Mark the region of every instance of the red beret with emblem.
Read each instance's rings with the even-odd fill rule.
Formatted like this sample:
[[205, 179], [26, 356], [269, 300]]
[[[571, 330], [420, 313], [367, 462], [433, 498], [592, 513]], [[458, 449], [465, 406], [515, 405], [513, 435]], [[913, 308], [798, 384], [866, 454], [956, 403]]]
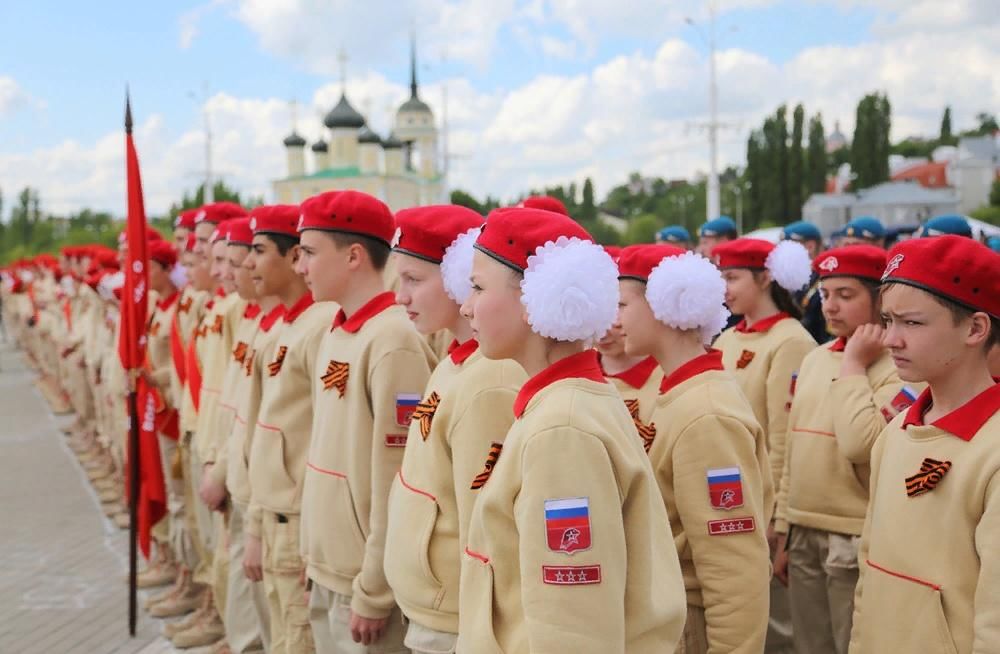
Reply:
[[253, 234], [278, 234], [298, 238], [297, 226], [300, 214], [300, 207], [296, 205], [280, 205], [267, 205], [256, 207], [251, 210], [249, 226]]
[[179, 228], [194, 229], [196, 222], [196, 217], [200, 210], [198, 209], [187, 209], [189, 210], [184, 210], [179, 213], [174, 222], [174, 229]]
[[186, 240], [183, 251], [188, 253], [193, 252], [197, 241], [196, 235], [192, 232], [187, 235]]
[[297, 231], [316, 230], [361, 235], [374, 239], [389, 246], [395, 231], [395, 221], [391, 211], [386, 204], [374, 197], [362, 192], [350, 190], [327, 192], [307, 199], [300, 206], [301, 213]]
[[549, 196], [532, 196], [527, 198], [520, 203], [519, 207], [524, 208], [540, 209], [562, 214], [568, 216], [569, 214], [563, 202], [556, 198]]
[[640, 244], [626, 247], [622, 250], [617, 262], [619, 270], [619, 279], [631, 279], [644, 282], [648, 280], [650, 274], [660, 263], [665, 258], [684, 254], [686, 250], [667, 244]]
[[775, 249], [775, 244], [761, 239], [749, 238], [740, 238], [719, 244], [712, 249], [711, 255], [720, 269], [736, 268], [755, 269], [766, 269], [767, 256]]
[[220, 222], [216, 225], [214, 230], [210, 237], [210, 242], [213, 244], [220, 241], [228, 240], [230, 227], [233, 220], [231, 219]]
[[227, 222], [228, 230], [228, 244], [233, 245], [242, 245], [248, 247], [252, 245], [253, 233], [250, 227], [251, 218], [245, 217], [231, 220]]
[[879, 282], [886, 266], [887, 254], [885, 250], [875, 246], [864, 244], [857, 244], [831, 249], [817, 256], [813, 262], [813, 268], [820, 278], [841, 277], [855, 277]]
[[198, 210], [195, 217], [195, 223], [200, 224], [204, 222], [210, 223], [218, 225], [224, 221], [235, 218], [247, 216], [247, 212], [243, 207], [235, 203], [222, 201], [205, 205]]
[[158, 262], [165, 268], [171, 268], [177, 263], [177, 252], [175, 247], [172, 243], [162, 240], [150, 240], [147, 246], [147, 253], [150, 260]]
[[440, 205], [411, 208], [399, 211], [396, 215], [396, 241], [394, 245], [394, 251], [412, 256], [438, 264], [442, 262], [445, 252], [459, 236], [482, 225], [485, 219], [476, 212], [466, 207], [455, 205]]
[[910, 239], [899, 243], [890, 250], [887, 256], [887, 264], [882, 277], [882, 283], [900, 283], [915, 287], [952, 301], [975, 311], [985, 312], [996, 318], [1000, 318], [1000, 255], [981, 243], [963, 236], [943, 235], [933, 238]]
[[521, 273], [528, 267], [527, 259], [534, 255], [536, 250], [549, 242], [554, 242], [561, 236], [578, 238], [585, 241], [592, 241], [591, 237], [585, 229], [569, 217], [555, 212], [538, 209], [522, 208], [505, 208], [492, 211], [487, 218], [482, 233], [477, 240], [475, 247], [496, 260]]

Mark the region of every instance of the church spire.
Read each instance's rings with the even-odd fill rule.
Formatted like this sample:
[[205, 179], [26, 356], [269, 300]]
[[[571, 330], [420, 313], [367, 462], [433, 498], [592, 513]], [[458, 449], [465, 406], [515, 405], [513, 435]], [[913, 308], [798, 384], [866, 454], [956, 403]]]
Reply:
[[417, 69], [416, 54], [415, 31], [411, 29], [411, 81], [410, 85], [411, 93], [411, 98], [416, 99], [418, 96]]

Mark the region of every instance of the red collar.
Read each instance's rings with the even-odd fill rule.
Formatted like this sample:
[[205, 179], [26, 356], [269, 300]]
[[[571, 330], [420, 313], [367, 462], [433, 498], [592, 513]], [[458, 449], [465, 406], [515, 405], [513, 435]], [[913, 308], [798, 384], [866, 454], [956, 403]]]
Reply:
[[156, 304], [157, 309], [161, 311], [165, 311], [171, 308], [180, 296], [180, 292], [176, 289], [175, 292], [165, 299], [158, 301]]
[[287, 309], [283, 317], [285, 324], [291, 324], [307, 309], [314, 303], [313, 297], [311, 292], [307, 292], [291, 307]]
[[249, 303], [246, 307], [243, 316], [243, 318], [251, 320], [255, 318], [260, 314], [262, 310], [259, 304], [253, 303]]
[[792, 317], [788, 313], [780, 312], [767, 318], [758, 321], [752, 326], [748, 327], [745, 318], [740, 321], [735, 327], [735, 331], [742, 333], [764, 333], [770, 330], [776, 324], [782, 320]]
[[285, 313], [285, 308], [282, 304], [278, 303], [272, 310], [261, 319], [260, 324], [260, 329], [267, 334], [270, 330], [278, 320], [284, 317]]
[[[935, 421], [932, 425], [969, 442], [982, 427], [1000, 408], [1000, 378], [994, 378], [994, 385], [981, 393], [959, 408]], [[908, 410], [903, 421], [903, 427], [914, 426], [924, 426], [924, 416], [932, 404], [931, 388], [927, 387]]]
[[334, 320], [331, 331], [339, 327], [349, 333], [356, 333], [372, 318], [395, 304], [395, 293], [386, 291], [377, 295], [356, 311], [348, 318], [343, 309], [339, 310]]
[[221, 286], [216, 289], [215, 294], [218, 297], [222, 298], [226, 297], [227, 294], [222, 286]]
[[598, 382], [606, 382], [598, 361], [598, 353], [594, 350], [586, 350], [555, 362], [547, 368], [531, 378], [524, 384], [516, 397], [513, 409], [516, 418], [521, 418], [530, 400], [539, 392], [551, 384], [565, 379], [580, 378]]
[[478, 343], [473, 337], [460, 344], [456, 339], [448, 346], [448, 353], [451, 360], [455, 365], [460, 366], [478, 349]]
[[619, 373], [613, 374], [605, 373], [605, 377], [619, 379], [633, 388], [640, 389], [648, 380], [658, 365], [657, 361], [650, 356], [628, 369]]
[[724, 370], [721, 351], [714, 349], [710, 349], [706, 353], [686, 362], [663, 379], [660, 385], [660, 395], [664, 394], [684, 382], [702, 373], [715, 370]]
[[844, 352], [847, 343], [847, 339], [843, 337], [838, 337], [835, 341], [831, 343], [828, 349], [832, 352]]

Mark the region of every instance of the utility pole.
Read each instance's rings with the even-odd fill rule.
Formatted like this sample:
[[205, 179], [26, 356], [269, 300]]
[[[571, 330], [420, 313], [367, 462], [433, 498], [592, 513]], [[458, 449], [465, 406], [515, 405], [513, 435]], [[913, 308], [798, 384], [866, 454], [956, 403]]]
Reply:
[[[208, 110], [209, 88], [207, 80], [203, 85], [202, 103], [201, 107], [202, 111], [205, 146], [205, 173], [203, 198], [205, 205], [214, 201], [213, 189], [212, 160], [212, 139], [210, 119]], [[198, 100], [198, 96], [194, 91], [187, 94], [193, 99]]]
[[718, 170], [718, 130], [726, 125], [721, 124], [718, 119], [718, 98], [716, 52], [717, 48], [716, 25], [717, 4], [716, 0], [708, 0], [709, 19], [707, 37], [696, 21], [689, 17], [685, 17], [685, 22], [693, 27], [706, 42], [709, 50], [709, 121], [701, 126], [708, 132], [709, 140], [709, 172], [706, 185], [706, 220], [712, 220], [720, 215], [720, 188]]

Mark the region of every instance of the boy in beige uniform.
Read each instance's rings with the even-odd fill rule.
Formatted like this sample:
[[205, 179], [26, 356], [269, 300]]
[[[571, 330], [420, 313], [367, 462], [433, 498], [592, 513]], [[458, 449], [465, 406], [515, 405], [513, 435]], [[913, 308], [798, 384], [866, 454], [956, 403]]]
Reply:
[[312, 383], [318, 367], [316, 359], [321, 338], [330, 329], [337, 306], [327, 302], [315, 302], [304, 281], [294, 268], [300, 255], [297, 235], [291, 236], [282, 228], [267, 226], [258, 218], [249, 265], [254, 268], [255, 284], [259, 294], [278, 295], [286, 309], [272, 358], [260, 362], [264, 366], [260, 405], [250, 448], [249, 475], [251, 494], [247, 516], [244, 566], [251, 581], [263, 581], [270, 611], [271, 633], [271, 651], [277, 654], [312, 652], [314, 648], [305, 596], [304, 569], [299, 540], [302, 491], [313, 418]]
[[[526, 375], [513, 361], [492, 361], [482, 356], [467, 319], [460, 315], [460, 305], [472, 293], [469, 278], [476, 238], [484, 219], [479, 214], [459, 206], [433, 206], [404, 210], [395, 215], [399, 233], [394, 256], [401, 275], [396, 297], [420, 334], [443, 333], [453, 335], [452, 345], [432, 374], [410, 425], [402, 465], [390, 493], [385, 559], [385, 574], [396, 600], [409, 622], [404, 643], [414, 654], [455, 652], [459, 622], [459, 579], [462, 545], [466, 540], [473, 505], [502, 453], [503, 442], [513, 420], [513, 401]], [[429, 534], [415, 547], [412, 534]]]
[[1000, 635], [1000, 487], [1000, 386], [990, 373], [987, 352], [1000, 341], [1000, 256], [974, 240], [956, 235], [907, 240], [891, 248], [883, 280], [881, 313], [887, 329], [884, 340], [904, 382], [925, 380], [929, 386], [907, 411], [895, 417], [875, 444], [872, 454], [871, 498], [860, 545], [860, 577], [857, 589], [850, 651], [854, 654], [931, 651], [958, 654], [984, 654], [997, 651]]
[[477, 241], [472, 274], [474, 289], [462, 312], [469, 317], [485, 357], [516, 360], [530, 377], [514, 401], [515, 421], [504, 442], [504, 452], [473, 509], [462, 566], [458, 652], [465, 654], [542, 652], [658, 654], [674, 652], [682, 631], [685, 613], [684, 587], [665, 509], [641, 441], [617, 391], [603, 378], [595, 352], [585, 345], [602, 337], [614, 322], [618, 303], [617, 269], [612, 259], [571, 219], [542, 209], [508, 209], [491, 212]]
[[342, 307], [320, 345], [313, 387], [315, 414], [303, 491], [301, 537], [307, 576], [311, 583], [310, 618], [318, 653], [403, 652], [403, 622], [385, 577], [383, 566], [389, 489], [402, 461], [409, 423], [435, 362], [429, 346], [408, 321], [404, 309], [396, 305], [393, 293], [385, 291], [382, 274], [395, 228], [393, 217], [386, 204], [362, 192], [346, 191], [321, 194], [304, 201], [299, 228], [303, 255], [299, 268], [317, 298], [338, 303]]
[[621, 287], [620, 320], [625, 331], [625, 349], [631, 356], [652, 355], [665, 373], [653, 413], [654, 435], [647, 449], [670, 521], [687, 593], [687, 618], [681, 650], [687, 654], [714, 652], [762, 653], [767, 629], [770, 562], [765, 526], [770, 522], [774, 496], [764, 436], [749, 404], [732, 375], [723, 369], [721, 352], [704, 348], [725, 324], [730, 313], [723, 307], [725, 284], [718, 270], [703, 256], [668, 245], [638, 245], [624, 248], [618, 262]]
[[837, 339], [816, 348], [805, 357], [797, 376], [789, 423], [783, 484], [778, 500], [776, 527], [779, 536], [774, 575], [789, 586], [794, 641], [799, 650], [821, 654], [846, 654], [850, 638], [853, 597], [858, 575], [857, 546], [868, 503], [869, 460], [872, 447], [888, 421], [911, 404], [918, 387], [903, 387], [888, 351], [882, 346], [882, 326], [873, 323], [878, 319], [877, 290], [886, 261], [886, 251], [873, 246], [856, 245], [827, 251], [814, 260], [826, 323]]

